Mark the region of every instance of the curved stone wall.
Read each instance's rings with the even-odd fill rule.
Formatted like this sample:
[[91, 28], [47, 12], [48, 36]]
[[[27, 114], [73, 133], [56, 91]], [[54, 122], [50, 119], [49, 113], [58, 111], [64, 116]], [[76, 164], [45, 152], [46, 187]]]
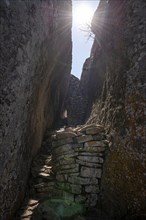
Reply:
[[56, 187], [62, 191], [62, 197], [73, 201], [78, 203], [82, 203], [89, 207], [96, 206], [98, 198], [100, 191], [100, 185], [102, 173], [102, 169], [104, 161], [106, 151], [108, 143], [106, 140], [105, 132], [102, 126], [96, 125], [90, 125], [73, 129], [69, 128], [64, 130], [60, 130], [56, 132], [56, 134], [52, 136], [52, 166], [56, 181]]

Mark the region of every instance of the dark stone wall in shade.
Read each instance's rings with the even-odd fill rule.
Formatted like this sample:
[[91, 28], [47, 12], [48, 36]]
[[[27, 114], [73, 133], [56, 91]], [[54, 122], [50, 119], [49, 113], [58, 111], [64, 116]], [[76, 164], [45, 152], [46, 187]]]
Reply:
[[32, 156], [36, 154], [41, 145], [42, 138], [46, 127], [50, 128], [59, 116], [66, 93], [71, 67], [71, 53], [72, 49], [71, 34], [71, 25], [72, 21], [71, 14], [71, 0], [53, 0], [9, 1], [1, 0], [0, 5], [0, 21], [1, 25], [0, 42], [1, 51], [0, 56], [0, 140], [1, 144], [0, 151], [0, 219], [2, 220], [11, 218], [16, 209], [18, 208], [23, 198], [30, 167]]
[[146, 112], [145, 113], [146, 100], [146, 18], [145, 14], [146, 10], [146, 0], [113, 0], [105, 1], [101, 1], [92, 21], [92, 30], [95, 35], [95, 38], [91, 53], [90, 59], [92, 63], [89, 72], [87, 88], [89, 89], [89, 97], [93, 98], [93, 103], [92, 112], [87, 124], [94, 123], [96, 124], [101, 123], [106, 129], [110, 144], [110, 148], [104, 166], [104, 170], [102, 178], [101, 201], [102, 208], [110, 214], [114, 218], [119, 219], [122, 217], [128, 219], [140, 218], [146, 216], [145, 189], [145, 167], [144, 162], [146, 159], [146, 141], [145, 128]]

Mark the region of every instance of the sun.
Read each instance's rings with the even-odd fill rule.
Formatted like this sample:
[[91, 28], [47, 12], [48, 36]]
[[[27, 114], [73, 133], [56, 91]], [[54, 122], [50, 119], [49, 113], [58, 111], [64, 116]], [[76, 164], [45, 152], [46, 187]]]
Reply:
[[90, 25], [91, 23], [92, 18], [93, 14], [91, 7], [87, 4], [85, 4], [87, 3], [83, 4], [82, 3], [77, 5], [76, 6], [74, 9], [73, 14], [73, 18], [76, 25], [81, 26]]

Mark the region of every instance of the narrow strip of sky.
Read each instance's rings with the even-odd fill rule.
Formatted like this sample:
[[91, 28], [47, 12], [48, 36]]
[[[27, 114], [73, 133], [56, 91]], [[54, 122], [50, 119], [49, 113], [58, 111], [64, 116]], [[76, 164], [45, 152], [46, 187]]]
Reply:
[[72, 69], [71, 74], [75, 75], [76, 77], [80, 78], [82, 71], [83, 64], [85, 61], [90, 55], [91, 48], [93, 43], [93, 39], [91, 38], [87, 38], [90, 36], [89, 35], [86, 31], [87, 29], [87, 25], [90, 25], [94, 13], [98, 6], [99, 2], [99, 0], [74, 0], [72, 1], [73, 5], [73, 25], [72, 30], [73, 50], [73, 54]]

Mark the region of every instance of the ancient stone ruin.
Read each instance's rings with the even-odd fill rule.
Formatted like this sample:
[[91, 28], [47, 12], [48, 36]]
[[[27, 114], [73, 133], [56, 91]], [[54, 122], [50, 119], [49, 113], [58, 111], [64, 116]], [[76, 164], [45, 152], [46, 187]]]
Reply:
[[78, 203], [84, 203], [88, 207], [96, 206], [100, 190], [100, 186], [102, 171], [102, 166], [104, 162], [106, 147], [107, 149], [107, 142], [104, 130], [102, 126], [88, 125], [90, 126], [79, 127], [74, 129], [70, 129], [70, 131], [57, 131], [55, 135], [53, 135], [52, 152], [52, 158], [53, 172], [54, 172], [58, 187], [62, 190], [62, 196], [67, 198]]
[[[95, 12], [89, 32], [89, 36], [93, 35], [94, 40], [90, 55], [85, 62], [80, 80], [70, 74], [72, 63], [72, 0], [0, 0], [0, 52], [0, 182], [0, 220], [98, 220], [141, 220], [146, 219], [146, 197], [145, 180], [146, 142], [145, 123], [146, 113], [145, 109], [146, 101], [146, 0], [101, 0]], [[60, 123], [62, 114], [66, 109], [68, 113], [68, 125]]]
[[[99, 125], [85, 125], [74, 128], [61, 128], [61, 129], [49, 134], [48, 138], [45, 139], [45, 149], [43, 146], [42, 151], [34, 161], [32, 165], [31, 172], [29, 197], [27, 198], [22, 207], [15, 217], [15, 219], [38, 219], [46, 215], [50, 215], [51, 203], [53, 201], [59, 202], [58, 207], [65, 201], [69, 203], [78, 205], [82, 209], [76, 210], [72, 206], [73, 214], [71, 211], [68, 215], [75, 218], [85, 210], [96, 207], [100, 195], [101, 181], [103, 166], [108, 146], [108, 142], [106, 138], [105, 131], [103, 127]], [[63, 218], [66, 213], [64, 209], [61, 214], [58, 210], [58, 215], [62, 215]], [[52, 213], [52, 220], [56, 217], [53, 210]], [[42, 200], [42, 203], [38, 202]]]

